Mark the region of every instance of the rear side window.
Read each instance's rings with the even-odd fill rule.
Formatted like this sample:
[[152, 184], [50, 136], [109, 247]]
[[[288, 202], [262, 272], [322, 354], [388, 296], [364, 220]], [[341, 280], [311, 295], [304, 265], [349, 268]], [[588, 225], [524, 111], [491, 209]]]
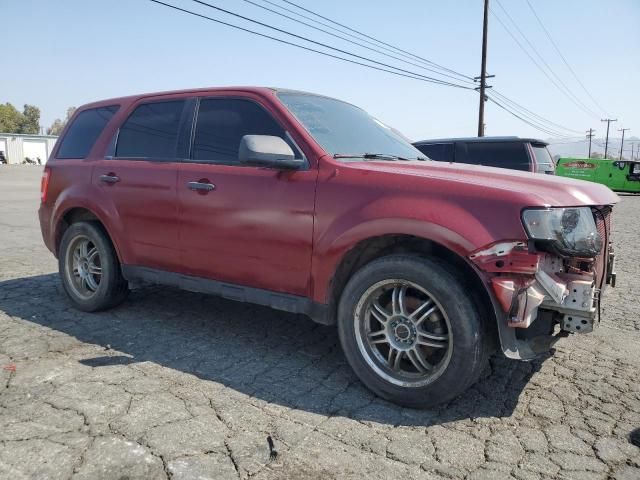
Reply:
[[186, 100], [175, 100], [177, 101], [157, 102], [139, 105], [133, 112], [119, 130], [116, 146], [116, 157], [162, 159], [174, 159], [178, 157], [177, 153], [179, 130], [184, 109], [186, 104]]
[[[283, 128], [262, 107], [251, 101], [239, 99], [219, 98], [201, 100], [198, 110], [197, 120], [192, 151], [192, 159], [203, 162], [233, 164], [238, 162], [238, 153], [241, 140], [244, 135], [265, 135], [278, 136], [287, 142], [296, 153], [296, 148], [288, 138]], [[297, 152], [296, 157], [301, 158]]]
[[471, 142], [466, 144], [460, 149], [462, 155], [456, 159], [458, 162], [526, 171], [530, 170], [529, 158], [524, 143], [514, 142]]
[[555, 169], [555, 166], [551, 156], [545, 145], [541, 144], [533, 144], [531, 145], [536, 162], [536, 172], [541, 173], [553, 173]]
[[63, 159], [75, 158], [82, 159], [88, 155], [95, 142], [102, 132], [106, 125], [118, 109], [118, 106], [108, 106], [84, 110], [77, 115], [70, 126], [61, 142], [60, 146], [57, 152], [56, 158]]
[[416, 148], [433, 160], [439, 161], [454, 162], [454, 147], [453, 143], [435, 143], [431, 144], [415, 145]]

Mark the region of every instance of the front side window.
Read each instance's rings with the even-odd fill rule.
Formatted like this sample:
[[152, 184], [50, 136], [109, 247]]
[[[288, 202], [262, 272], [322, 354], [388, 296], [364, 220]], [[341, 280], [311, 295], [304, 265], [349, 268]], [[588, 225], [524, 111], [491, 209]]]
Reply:
[[285, 130], [260, 106], [252, 101], [248, 100], [229, 98], [209, 98], [200, 101], [191, 157], [194, 161], [229, 164], [237, 164], [240, 143], [244, 135], [264, 135], [277, 136], [288, 142], [296, 154], [296, 158], [302, 158], [300, 154], [287, 136]]
[[106, 125], [118, 109], [118, 106], [106, 106], [84, 110], [77, 115], [68, 129], [63, 139], [57, 152], [56, 158], [61, 159], [82, 159], [87, 156]]
[[371, 154], [392, 155], [412, 159], [422, 157], [421, 152], [387, 126], [356, 106], [334, 99], [311, 94], [287, 92], [279, 92], [278, 97], [289, 111], [298, 119], [313, 138], [322, 146], [324, 150], [333, 155], [358, 155]]
[[186, 103], [185, 99], [176, 101], [156, 102], [139, 105], [133, 112], [119, 130], [117, 139], [116, 152], [117, 157], [131, 158], [174, 159], [178, 157], [177, 151], [180, 122]]
[[459, 162], [488, 166], [526, 171], [530, 170], [529, 158], [524, 143], [518, 142], [470, 142], [466, 144], [466, 155]]
[[555, 166], [552, 158], [545, 144], [531, 144], [536, 163], [536, 172], [541, 173], [545, 173], [554, 172]]

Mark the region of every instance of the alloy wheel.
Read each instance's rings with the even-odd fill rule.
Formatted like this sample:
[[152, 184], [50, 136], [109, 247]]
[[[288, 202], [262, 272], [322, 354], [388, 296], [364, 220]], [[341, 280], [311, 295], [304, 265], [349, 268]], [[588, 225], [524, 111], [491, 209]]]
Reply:
[[70, 243], [66, 255], [66, 277], [69, 285], [78, 296], [84, 299], [89, 299], [95, 294], [99, 287], [102, 277], [102, 265], [99, 251], [95, 243], [89, 238], [85, 236], [76, 236]]
[[401, 279], [389, 279], [374, 284], [362, 295], [355, 309], [354, 325], [358, 346], [367, 364], [379, 375], [391, 383], [405, 387], [420, 387], [432, 382], [445, 370], [450, 360], [452, 351], [452, 339], [450, 323], [445, 311], [435, 298], [424, 288], [412, 282]]

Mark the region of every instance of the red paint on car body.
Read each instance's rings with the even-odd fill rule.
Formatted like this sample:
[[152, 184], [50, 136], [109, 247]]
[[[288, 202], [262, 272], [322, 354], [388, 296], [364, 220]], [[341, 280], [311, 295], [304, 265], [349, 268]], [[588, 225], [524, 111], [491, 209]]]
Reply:
[[[528, 241], [520, 219], [522, 209], [616, 204], [617, 196], [604, 186], [571, 179], [489, 167], [431, 162], [340, 161], [327, 153], [278, 99], [274, 88], [240, 87], [168, 92], [112, 99], [85, 105], [74, 114], [102, 106], [120, 106], [84, 159], [58, 159], [56, 146], [46, 168], [52, 173], [39, 213], [44, 243], [56, 255], [64, 218], [73, 208], [90, 211], [103, 225], [112, 240], [121, 263], [150, 267], [306, 297], [321, 304], [329, 304], [332, 280], [344, 256], [362, 241], [388, 235], [407, 235], [429, 240], [453, 252], [475, 269], [489, 291], [490, 280], [501, 271], [532, 274], [537, 256], [521, 250], [504, 257], [490, 256], [469, 261], [469, 256], [500, 241]], [[140, 102], [199, 97], [225, 97], [248, 99], [261, 105], [291, 136], [308, 160], [308, 170], [278, 171], [255, 167], [145, 160], [133, 161], [109, 158], [108, 151], [119, 128]], [[216, 185], [215, 193], [199, 194], [186, 190], [185, 183], [205, 179]], [[101, 175], [117, 175], [121, 180], [114, 185], [99, 183]], [[503, 309], [502, 281], [493, 284]], [[495, 267], [498, 260], [506, 261], [508, 268]]]

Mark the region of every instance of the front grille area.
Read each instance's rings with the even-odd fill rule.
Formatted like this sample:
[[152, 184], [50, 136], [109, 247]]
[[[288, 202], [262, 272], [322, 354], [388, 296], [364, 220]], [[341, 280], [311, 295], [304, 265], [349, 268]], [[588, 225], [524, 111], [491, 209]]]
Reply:
[[607, 206], [604, 207], [592, 208], [592, 210], [597, 229], [603, 245], [601, 252], [595, 259], [591, 258], [568, 258], [565, 264], [568, 273], [581, 273], [590, 272], [594, 274], [595, 288], [599, 290], [604, 287], [606, 279], [607, 267], [609, 248], [609, 243], [611, 240], [611, 207]]
[[606, 278], [609, 248], [609, 244], [611, 240], [611, 207], [605, 206], [606, 207], [594, 208], [592, 209], [597, 229], [602, 241], [603, 247], [595, 262], [594, 269], [597, 289], [602, 289], [604, 286]]

